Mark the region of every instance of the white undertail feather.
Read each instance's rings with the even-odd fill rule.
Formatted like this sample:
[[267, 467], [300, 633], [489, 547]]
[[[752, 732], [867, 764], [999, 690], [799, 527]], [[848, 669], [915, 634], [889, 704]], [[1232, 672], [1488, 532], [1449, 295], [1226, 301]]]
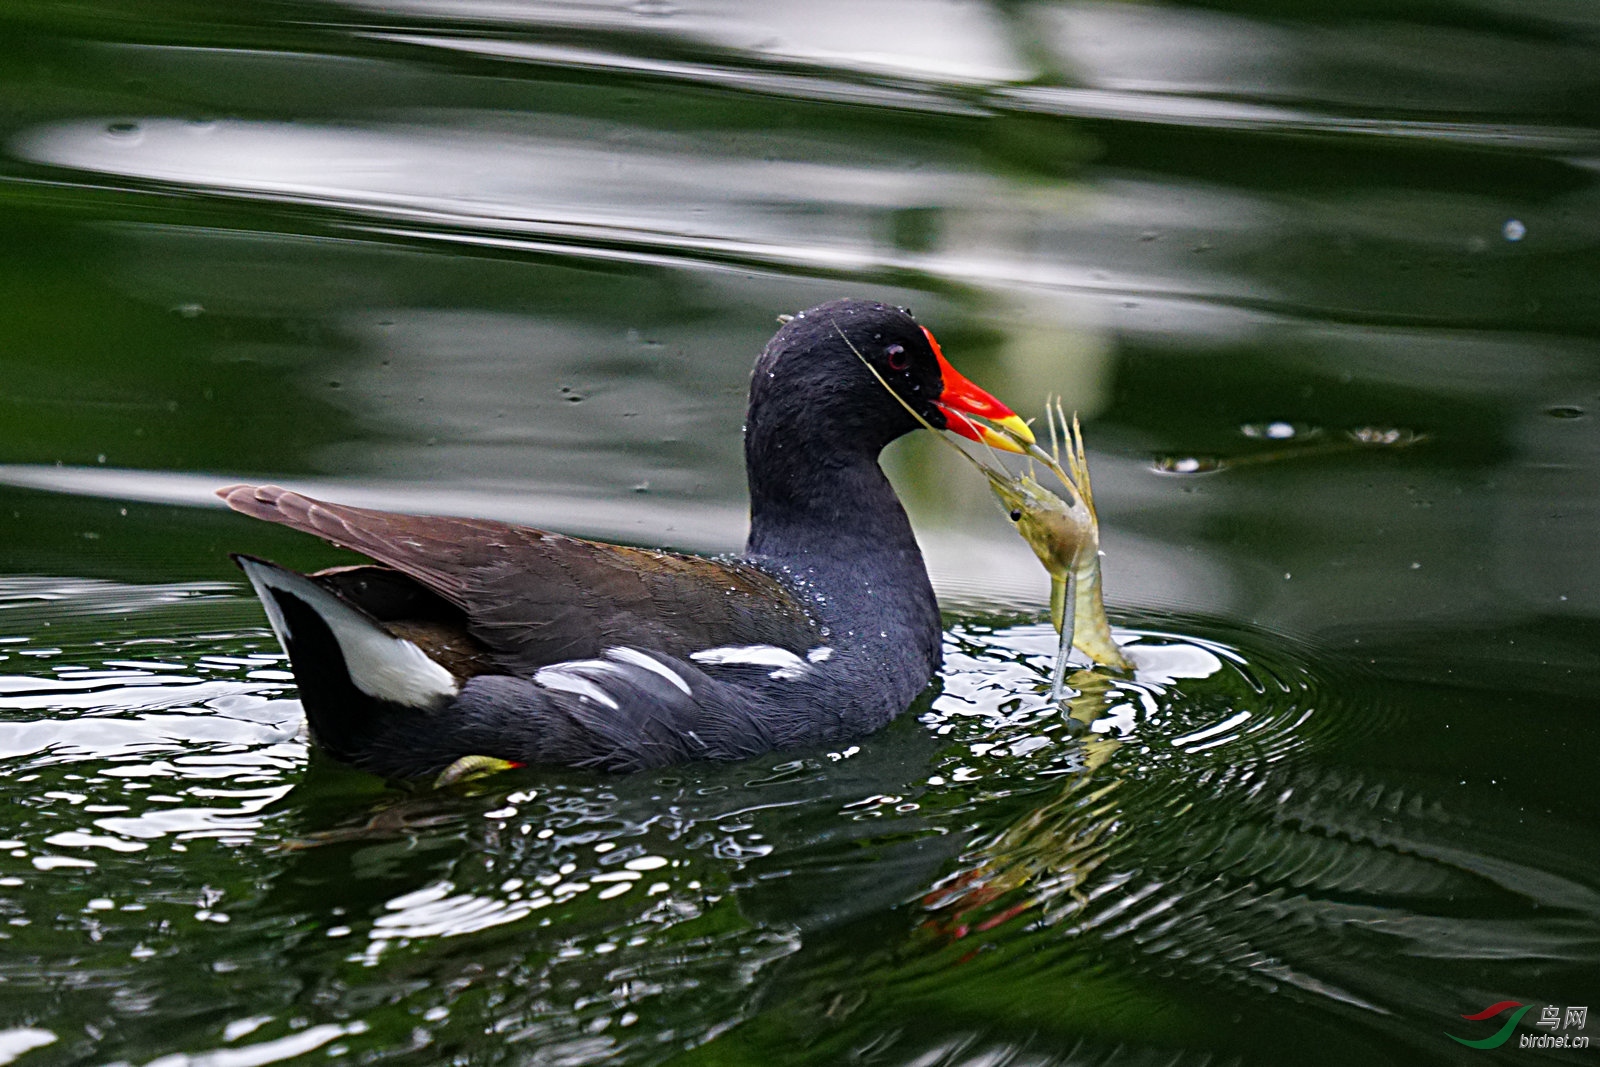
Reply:
[[331, 631], [340, 648], [351, 681], [359, 690], [376, 699], [411, 707], [434, 708], [457, 696], [460, 690], [455, 678], [414, 643], [387, 633], [377, 623], [307, 577], [263, 562], [241, 557], [240, 564], [262, 602], [278, 640], [288, 649], [287, 625], [271, 591], [276, 590], [296, 598], [316, 613]]

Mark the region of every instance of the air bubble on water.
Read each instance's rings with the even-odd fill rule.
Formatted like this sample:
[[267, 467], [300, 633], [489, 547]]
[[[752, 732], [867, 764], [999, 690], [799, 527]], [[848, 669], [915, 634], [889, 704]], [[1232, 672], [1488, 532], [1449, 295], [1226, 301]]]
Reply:
[[1523, 239], [1527, 231], [1525, 224], [1517, 219], [1513, 218], [1507, 220], [1503, 226], [1502, 232], [1505, 239], [1510, 242], [1517, 242]]
[[1276, 440], [1285, 440], [1295, 438], [1300, 432], [1292, 423], [1282, 420], [1275, 420], [1264, 424], [1245, 424], [1240, 427], [1240, 432], [1246, 437]]
[[1412, 444], [1421, 439], [1422, 435], [1415, 431], [1401, 428], [1366, 426], [1347, 430], [1346, 434], [1349, 439], [1359, 444], [1404, 446]]
[[1223, 463], [1214, 457], [1194, 456], [1162, 456], [1155, 459], [1155, 469], [1163, 473], [1189, 474], [1206, 473], [1219, 470]]
[[142, 130], [137, 122], [129, 121], [119, 121], [107, 124], [105, 131], [108, 136], [122, 143], [135, 143], [142, 138]]

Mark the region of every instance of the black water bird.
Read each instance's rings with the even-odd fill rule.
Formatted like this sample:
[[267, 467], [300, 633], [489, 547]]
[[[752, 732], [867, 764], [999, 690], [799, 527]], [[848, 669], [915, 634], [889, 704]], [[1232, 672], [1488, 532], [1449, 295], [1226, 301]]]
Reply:
[[763, 349], [752, 375], [744, 443], [752, 519], [744, 553], [717, 559], [601, 543], [494, 521], [396, 514], [321, 502], [275, 486], [229, 486], [218, 493], [236, 511], [318, 535], [376, 562], [303, 575], [248, 556], [234, 557], [249, 577], [292, 664], [313, 742], [343, 761], [394, 778], [431, 775], [475, 755], [520, 764], [564, 764], [625, 771], [696, 759], [736, 759], [775, 749], [843, 743], [883, 727], [925, 688], [941, 662], [939, 609], [907, 517], [877, 461], [881, 448], [919, 425], [908, 406], [930, 425], [1017, 451], [983, 419], [1031, 440], [1027, 427], [1006, 407], [954, 371], [931, 336], [903, 308], [842, 299], [793, 316]]

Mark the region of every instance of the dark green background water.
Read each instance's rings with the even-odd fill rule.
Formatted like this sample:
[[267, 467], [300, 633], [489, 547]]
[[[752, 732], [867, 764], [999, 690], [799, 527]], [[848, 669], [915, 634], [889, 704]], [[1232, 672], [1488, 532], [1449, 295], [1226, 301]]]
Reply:
[[[1444, 0], [1404, 3], [657, 2], [13, 3], [0, 19], [0, 1063], [232, 1066], [287, 1062], [995, 1064], [1594, 1062], [1600, 1051], [1519, 1049], [1545, 1006], [1600, 1008], [1600, 564], [1600, 8], [1585, 0]], [[532, 770], [437, 794], [403, 792], [309, 754], [283, 658], [224, 553], [241, 549], [305, 567], [342, 558], [321, 544], [220, 511], [210, 490], [232, 479], [274, 480], [353, 503], [492, 516], [643, 544], [726, 551], [744, 537], [739, 432], [747, 367], [780, 314], [847, 293], [910, 304], [961, 369], [1031, 415], [1054, 390], [1084, 415], [1101, 510], [1111, 613], [1144, 657], [1133, 681], [1086, 681], [1070, 710], [1048, 706], [1043, 576], [976, 479], [929, 439], [898, 443], [885, 458], [918, 524], [950, 624], [945, 675], [913, 713], [859, 746], [627, 778]], [[1502, 999], [1535, 1006], [1498, 1051], [1464, 1048], [1508, 1019], [1461, 1020]]]

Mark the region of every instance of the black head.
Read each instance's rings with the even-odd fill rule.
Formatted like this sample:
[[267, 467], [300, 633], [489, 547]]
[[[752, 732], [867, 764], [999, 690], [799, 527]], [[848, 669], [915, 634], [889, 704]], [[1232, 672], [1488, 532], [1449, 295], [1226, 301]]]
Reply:
[[[752, 376], [747, 443], [763, 440], [810, 452], [820, 443], [828, 453], [875, 455], [886, 444], [920, 425], [907, 406], [937, 430], [947, 427], [946, 415], [937, 404], [945, 387], [941, 364], [930, 335], [902, 308], [859, 300], [837, 300], [798, 313], [779, 330], [758, 358]], [[905, 403], [888, 392], [886, 383]]]

